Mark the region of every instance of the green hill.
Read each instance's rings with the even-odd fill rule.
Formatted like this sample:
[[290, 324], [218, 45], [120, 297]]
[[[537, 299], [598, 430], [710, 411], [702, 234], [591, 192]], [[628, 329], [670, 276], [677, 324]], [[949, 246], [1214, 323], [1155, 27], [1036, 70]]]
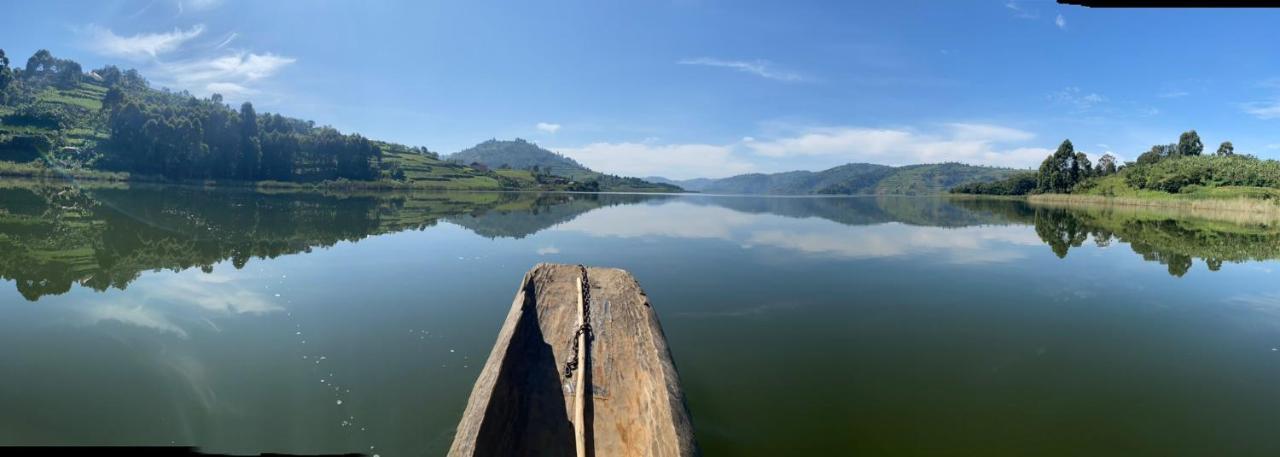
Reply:
[[459, 164], [480, 164], [500, 172], [531, 172], [538, 175], [547, 175], [565, 178], [576, 184], [582, 190], [593, 190], [623, 192], [683, 192], [682, 188], [671, 184], [650, 182], [640, 178], [622, 177], [600, 173], [592, 170], [569, 158], [540, 147], [533, 143], [518, 138], [514, 140], [501, 140], [491, 139], [459, 152], [446, 156], [449, 161]]
[[463, 164], [480, 163], [492, 168], [527, 170], [537, 166], [542, 172], [573, 179], [584, 180], [596, 173], [571, 159], [542, 148], [533, 143], [518, 138], [510, 141], [487, 140], [472, 147], [447, 156], [450, 161]]
[[1013, 169], [967, 165], [956, 163], [928, 164], [896, 167], [862, 163], [853, 163], [815, 172], [797, 171], [768, 174], [757, 173], [740, 175], [719, 179], [701, 179], [672, 182], [689, 190], [708, 193], [801, 195], [810, 194], [855, 195], [919, 195], [940, 194], [958, 185], [999, 180], [1017, 172]]
[[274, 187], [303, 186], [488, 190], [593, 190], [593, 186], [620, 189], [652, 187], [616, 177], [606, 177], [593, 184], [577, 184], [569, 179], [544, 179], [525, 169], [493, 170], [444, 160], [425, 148], [374, 140], [305, 120], [255, 111], [250, 102], [232, 108], [217, 94], [204, 98], [151, 86], [138, 72], [109, 65], [87, 72], [75, 61], [58, 58], [43, 49], [32, 56], [25, 68], [9, 65], [0, 49], [0, 176], [71, 177], [86, 179], [145, 181], [188, 181], [262, 185]]

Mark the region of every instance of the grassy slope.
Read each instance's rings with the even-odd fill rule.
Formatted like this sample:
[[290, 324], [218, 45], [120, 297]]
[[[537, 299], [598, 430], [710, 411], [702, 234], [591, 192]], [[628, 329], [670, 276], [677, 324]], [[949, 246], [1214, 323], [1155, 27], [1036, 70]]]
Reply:
[[[62, 105], [86, 109], [92, 112], [97, 112], [102, 106], [102, 99], [107, 91], [106, 87], [90, 82], [81, 82], [75, 89], [67, 89], [47, 88], [36, 96], [36, 104]], [[82, 146], [86, 140], [101, 140], [107, 138], [107, 132], [100, 126], [77, 126], [64, 132], [70, 146]], [[0, 134], [32, 134], [41, 133], [53, 136], [58, 135], [58, 131], [35, 126], [0, 124]], [[0, 106], [0, 116], [14, 112], [16, 108], [9, 106]]]
[[396, 164], [405, 172], [405, 177], [414, 187], [485, 190], [497, 190], [502, 188], [501, 183], [496, 179], [472, 168], [432, 158], [425, 155], [400, 151], [386, 151], [383, 157], [384, 166]]

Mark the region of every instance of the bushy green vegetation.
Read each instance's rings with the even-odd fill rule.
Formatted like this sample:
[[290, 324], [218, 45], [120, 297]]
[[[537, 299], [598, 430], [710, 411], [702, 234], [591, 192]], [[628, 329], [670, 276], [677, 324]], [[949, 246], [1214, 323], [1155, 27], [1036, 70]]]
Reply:
[[1075, 152], [1069, 140], [1063, 142], [1055, 153], [1047, 157], [1035, 175], [1017, 175], [1003, 181], [986, 184], [954, 187], [951, 193], [999, 195], [1070, 194], [1162, 200], [1178, 198], [1185, 199], [1232, 199], [1243, 198], [1274, 199], [1280, 191], [1280, 162], [1235, 153], [1234, 146], [1230, 141], [1223, 142], [1213, 155], [1203, 155], [1203, 144], [1197, 132], [1191, 130], [1181, 134], [1177, 143], [1157, 145], [1140, 155], [1136, 161], [1117, 167], [1114, 157], [1105, 154], [1094, 167], [1084, 154]]
[[1194, 156], [1170, 158], [1151, 164], [1132, 167], [1124, 172], [1124, 180], [1128, 185], [1138, 189], [1157, 190], [1172, 193], [1178, 193], [1198, 187], [1242, 186], [1276, 188], [1280, 188], [1280, 162], [1273, 160], [1262, 160], [1252, 157], [1232, 155], [1220, 156]]

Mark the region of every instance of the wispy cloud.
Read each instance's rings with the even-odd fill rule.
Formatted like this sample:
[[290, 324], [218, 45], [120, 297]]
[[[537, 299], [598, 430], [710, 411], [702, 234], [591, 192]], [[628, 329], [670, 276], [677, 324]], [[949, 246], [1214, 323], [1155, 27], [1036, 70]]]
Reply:
[[751, 74], [768, 79], [787, 82], [795, 82], [806, 81], [805, 77], [797, 73], [775, 68], [773, 64], [766, 60], [754, 60], [750, 61], [728, 60], [705, 57], [681, 59], [677, 63], [681, 65], [693, 65], [726, 68]]
[[1268, 120], [1269, 119], [1280, 118], [1280, 100], [1268, 100], [1266, 101], [1259, 101], [1240, 104], [1243, 111], [1260, 119]]
[[225, 47], [235, 40], [238, 36], [238, 32], [232, 32], [222, 41], [213, 48], [216, 49], [221, 49]]
[[196, 92], [205, 94], [217, 92], [226, 95], [244, 95], [254, 93], [248, 84], [274, 75], [287, 66], [294, 63], [296, 59], [268, 53], [262, 54], [238, 52], [215, 57], [191, 59], [160, 65], [157, 69], [160, 82]]
[[1171, 90], [1160, 93], [1156, 96], [1163, 98], [1178, 98], [1183, 97], [1189, 95], [1189, 92], [1180, 90]]
[[1065, 19], [1062, 14], [1058, 14], [1054, 21], [1055, 25], [1060, 29], [1064, 30], [1068, 27]]
[[535, 125], [537, 130], [549, 133], [554, 134], [560, 130], [562, 126], [560, 124], [543, 122], [540, 122]]
[[109, 29], [94, 25], [90, 25], [84, 29], [88, 37], [88, 42], [90, 49], [99, 54], [133, 60], [141, 60], [149, 58], [156, 58], [162, 54], [174, 51], [188, 41], [201, 35], [206, 28], [202, 25], [198, 24], [186, 30], [176, 28], [172, 32], [159, 33], [142, 33], [130, 36], [120, 36]]
[[1070, 105], [1075, 107], [1078, 111], [1086, 111], [1108, 101], [1107, 97], [1093, 92], [1086, 93], [1078, 87], [1071, 86], [1050, 94], [1048, 97], [1051, 102]]
[[1037, 11], [1027, 9], [1022, 5], [1016, 1], [1011, 0], [1004, 3], [1005, 7], [1013, 12], [1016, 17], [1024, 19], [1034, 19], [1040, 17]]

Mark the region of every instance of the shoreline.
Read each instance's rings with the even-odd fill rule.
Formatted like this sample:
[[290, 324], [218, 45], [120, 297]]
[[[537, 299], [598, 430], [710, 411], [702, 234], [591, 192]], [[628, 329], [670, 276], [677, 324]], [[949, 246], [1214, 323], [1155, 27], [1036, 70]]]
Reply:
[[1160, 199], [1125, 197], [1111, 197], [1095, 195], [1048, 194], [1028, 195], [1026, 200], [1031, 206], [1088, 209], [1118, 209], [1134, 212], [1140, 212], [1171, 216], [1187, 217], [1243, 224], [1270, 226], [1280, 225], [1280, 203], [1265, 200], [1240, 197], [1225, 199], [1203, 198], [1178, 198]]

